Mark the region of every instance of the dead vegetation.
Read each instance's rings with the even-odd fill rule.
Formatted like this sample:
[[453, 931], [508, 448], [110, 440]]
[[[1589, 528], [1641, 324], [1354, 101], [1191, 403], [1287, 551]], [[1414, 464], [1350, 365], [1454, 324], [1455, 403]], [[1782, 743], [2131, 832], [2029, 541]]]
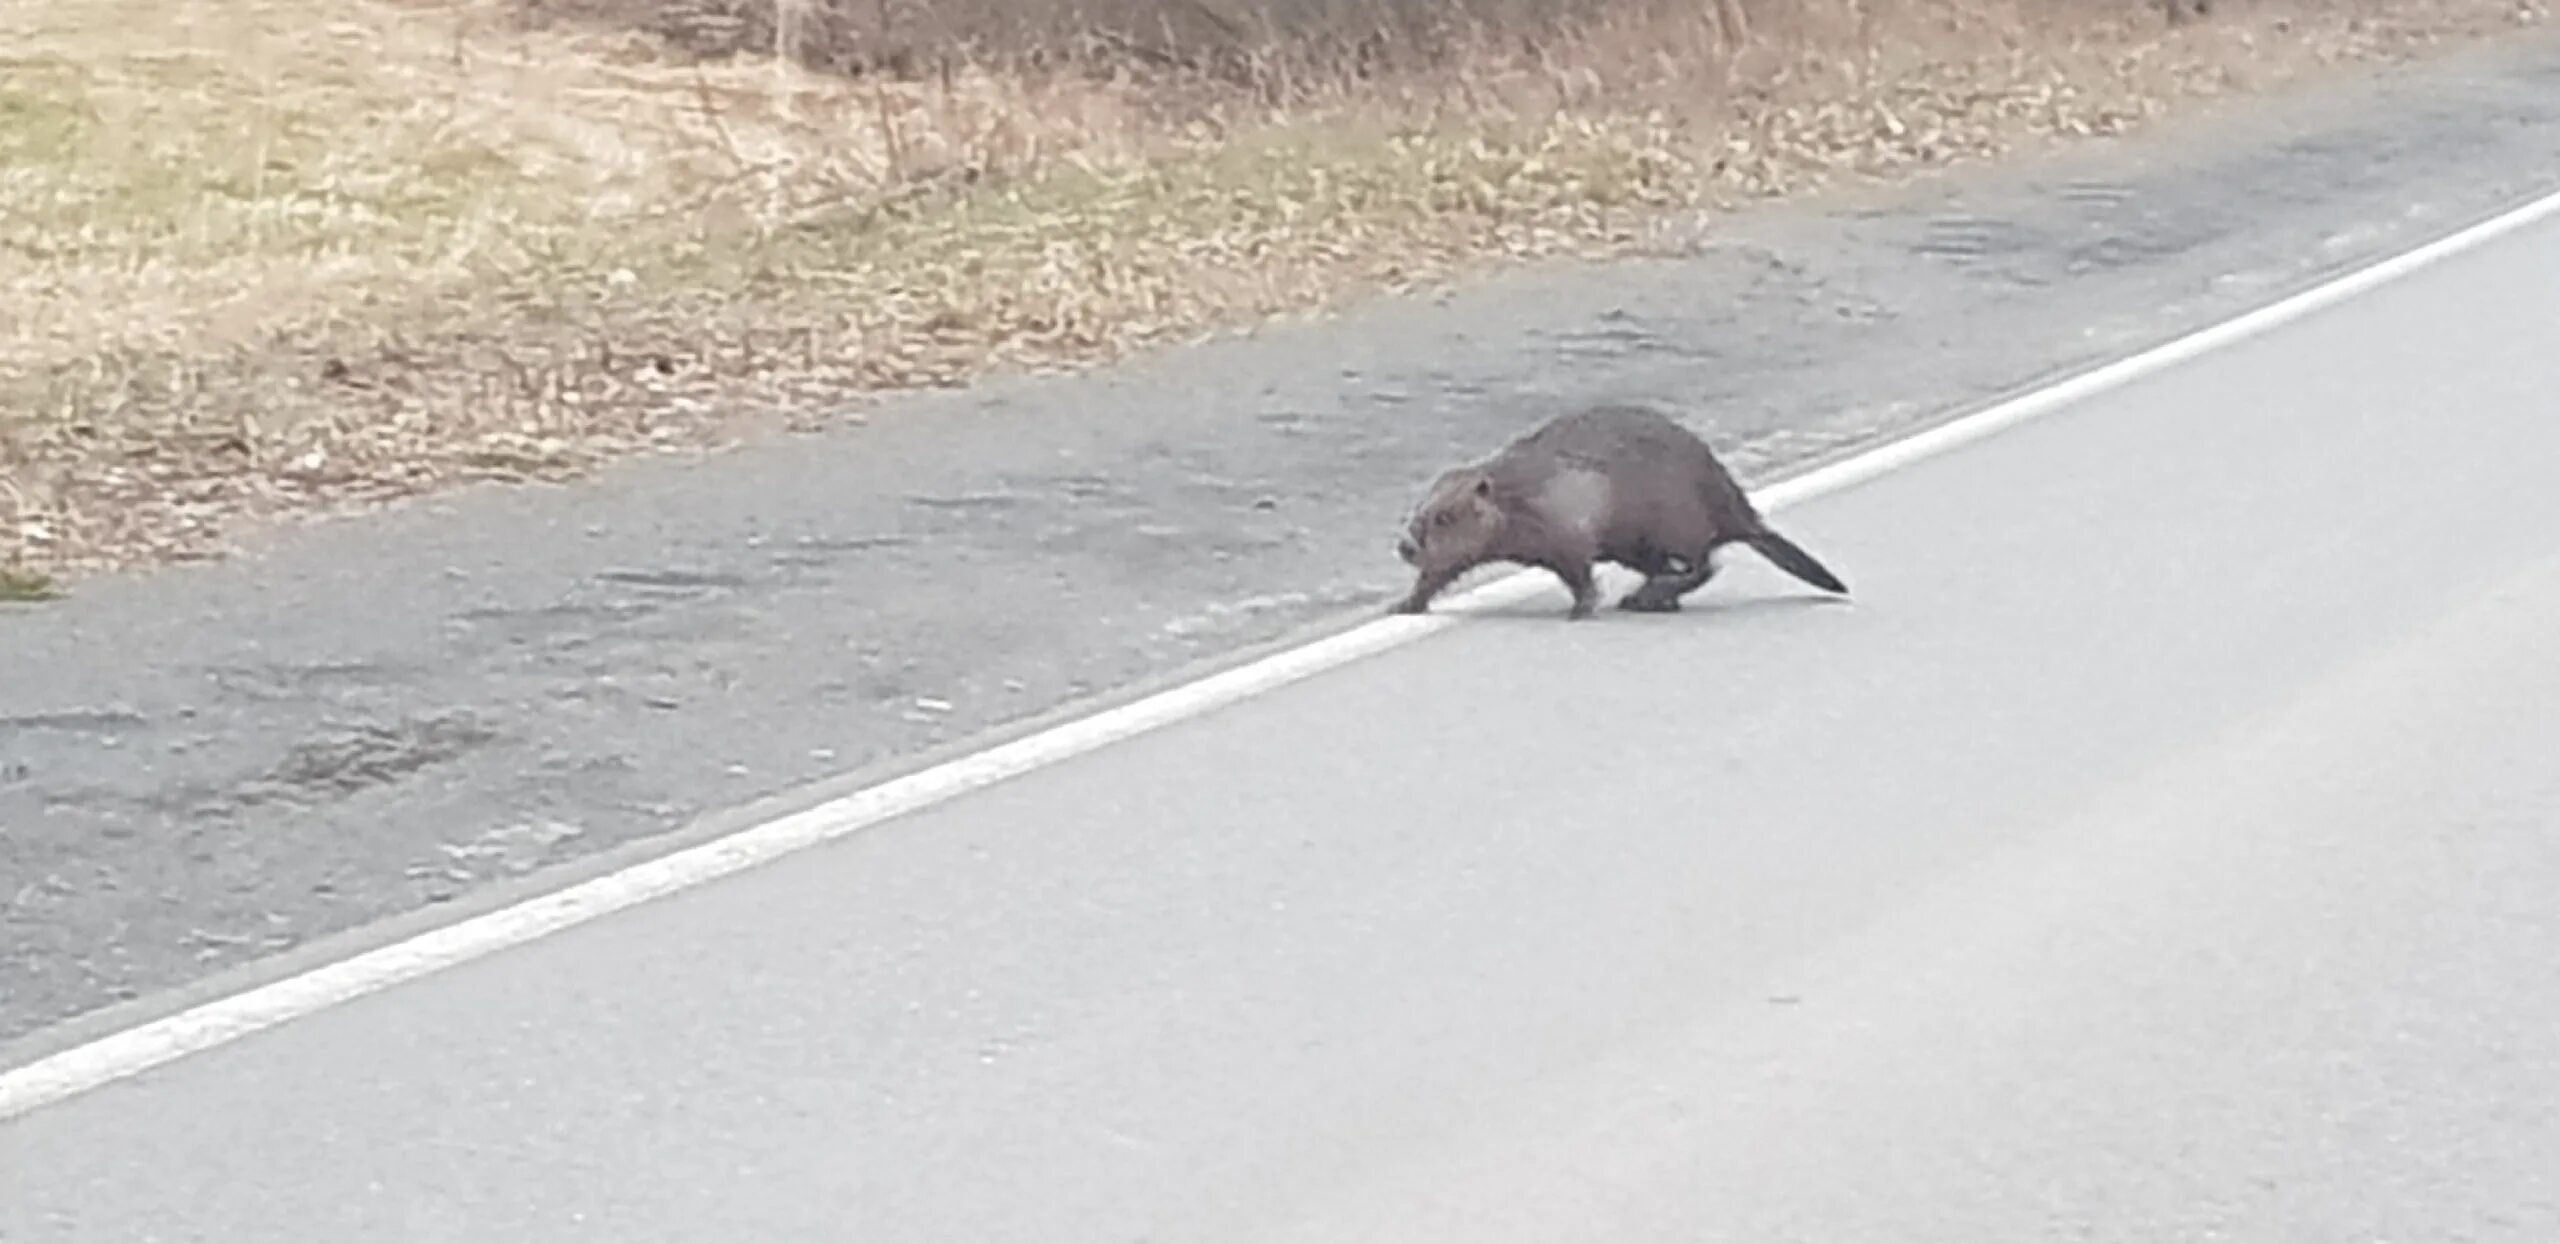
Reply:
[[49, 578], [41, 573], [0, 567], [0, 603], [25, 603], [46, 600], [53, 597], [55, 590]]
[[1077, 10], [981, 0], [933, 5], [940, 26], [918, 35], [888, 3], [701, 0], [55, 0], [0, 9], [0, 425], [0, 564], [17, 582], [217, 550], [241, 522], [395, 496], [466, 478], [562, 477], [626, 452], [699, 447], [773, 420], [821, 419], [859, 392], [960, 381], [992, 364], [1067, 365], [1511, 257], [1632, 247], [1660, 215], [1995, 154], [2024, 141], [2119, 131], [2180, 103], [2506, 28], [2539, 15], [2515, 0], [2268, 1], [2171, 24], [2156, 5], [2085, 0], [1759, 0], [1748, 7], [1622, 0], [1480, 0], [1481, 10], [1326, 0], [1263, 6], [1259, 25], [1217, 21], [1222, 3], [1096, 0]]

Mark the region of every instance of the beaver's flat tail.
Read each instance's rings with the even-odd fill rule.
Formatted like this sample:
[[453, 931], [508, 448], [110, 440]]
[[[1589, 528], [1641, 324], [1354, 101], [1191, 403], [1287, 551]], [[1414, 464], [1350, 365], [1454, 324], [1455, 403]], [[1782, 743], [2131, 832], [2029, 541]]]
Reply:
[[1831, 592], [1846, 595], [1849, 589], [1826, 567], [1787, 538], [1764, 527], [1743, 540], [1779, 568], [1803, 581]]

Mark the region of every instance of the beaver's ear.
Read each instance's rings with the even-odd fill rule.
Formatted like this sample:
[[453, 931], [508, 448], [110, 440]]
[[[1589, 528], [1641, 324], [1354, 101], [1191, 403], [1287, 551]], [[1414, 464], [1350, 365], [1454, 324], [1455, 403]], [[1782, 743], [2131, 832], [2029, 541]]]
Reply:
[[1474, 491], [1478, 497], [1488, 497], [1490, 493], [1491, 477], [1479, 475], [1475, 482]]

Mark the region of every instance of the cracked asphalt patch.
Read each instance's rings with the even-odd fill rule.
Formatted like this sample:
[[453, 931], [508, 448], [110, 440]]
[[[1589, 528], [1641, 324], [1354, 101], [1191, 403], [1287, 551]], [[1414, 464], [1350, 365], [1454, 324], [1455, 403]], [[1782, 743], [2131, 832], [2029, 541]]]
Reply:
[[2396, 251], [2545, 186], [2560, 129], [2560, 52], [2536, 39], [2009, 166], [1715, 220], [1652, 259], [1530, 267], [1441, 295], [1384, 301], [1320, 323], [1283, 325], [1079, 377], [1015, 377], [881, 405], [856, 425], [691, 462], [638, 463], [574, 488], [482, 488], [282, 534], [237, 560], [83, 583], [68, 599], [0, 610], [0, 1040], [350, 927], [637, 839], [805, 782], [898, 758], [1385, 601], [1403, 586], [1391, 533], [1420, 480], [1566, 404], [1616, 397], [1662, 401], [1714, 440], [1752, 481], [2239, 311], [2324, 273]]

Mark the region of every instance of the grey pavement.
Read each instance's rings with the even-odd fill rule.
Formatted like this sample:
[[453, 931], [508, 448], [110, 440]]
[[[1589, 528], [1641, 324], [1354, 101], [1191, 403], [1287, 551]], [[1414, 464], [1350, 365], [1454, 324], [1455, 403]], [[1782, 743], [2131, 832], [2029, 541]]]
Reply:
[[664, 1241], [1610, 1241], [2533, 1241], [2560, 1239], [2560, 836], [2560, 489], [2558, 226], [2543, 225], [2262, 337], [1977, 444], [1782, 512], [1782, 526], [1857, 585], [1852, 603], [1809, 594], [1744, 553], [1686, 614], [1561, 621], [1561, 593], [745, 874], [381, 993], [0, 1125], [0, 1238], [12, 1244], [137, 1240]]
[[2560, 54], [2538, 37], [2502, 51], [2318, 91], [2002, 169], [1715, 220], [1657, 258], [1525, 269], [1445, 296], [1393, 299], [1080, 378], [1020, 377], [870, 409], [863, 423], [692, 463], [640, 463], [575, 489], [486, 489], [262, 539], [236, 561], [85, 584], [68, 602], [0, 612], [0, 1042], [59, 1040], [68, 1016], [103, 1025], [392, 917], [462, 907], [827, 775], [881, 773], [992, 730], [1376, 608], [1399, 584], [1386, 533], [1422, 478], [1571, 401], [1657, 399], [1716, 440], [1749, 480], [1900, 432], [2052, 372], [2102, 360], [2452, 227], [2560, 176]]

